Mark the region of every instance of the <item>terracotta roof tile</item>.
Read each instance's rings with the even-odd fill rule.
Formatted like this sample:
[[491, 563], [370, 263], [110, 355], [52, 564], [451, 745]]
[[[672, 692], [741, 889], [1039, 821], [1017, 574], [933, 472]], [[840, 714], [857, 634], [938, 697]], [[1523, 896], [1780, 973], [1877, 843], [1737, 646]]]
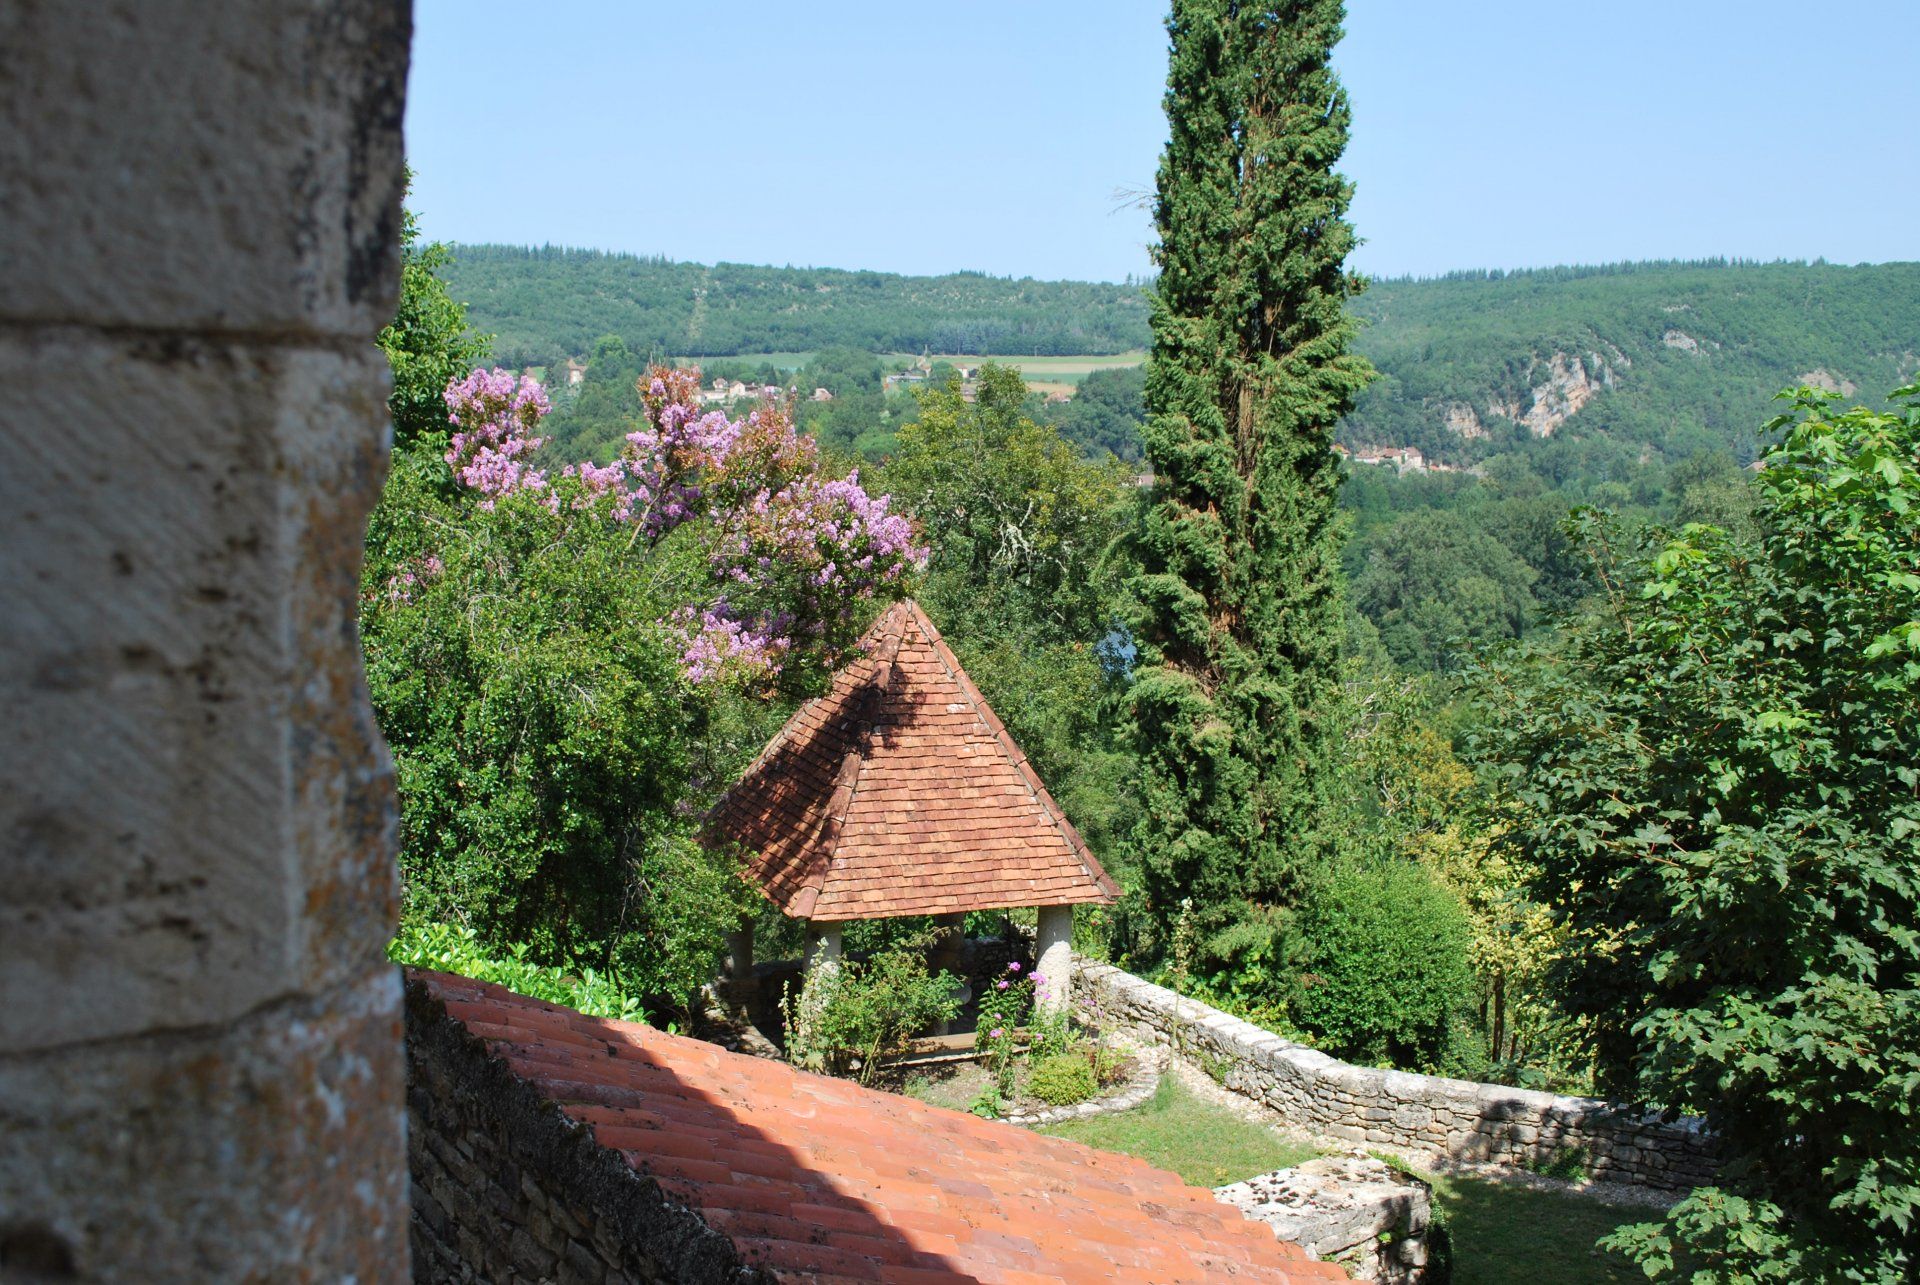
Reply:
[[861, 640], [859, 658], [836, 674], [828, 693], [800, 709], [708, 816], [709, 841], [737, 841], [750, 852], [749, 874], [788, 915], [831, 921], [1114, 900], [1118, 892], [918, 605], [909, 601], [892, 606]]
[[410, 969], [420, 982], [519, 1076], [729, 1238], [745, 1256], [792, 1282], [984, 1282], [1075, 1281], [1172, 1283], [1222, 1279], [1290, 1283], [1348, 1279], [1228, 1206], [1135, 1158], [1111, 1154], [719, 1049], [643, 1026], [592, 1018], [470, 979]]

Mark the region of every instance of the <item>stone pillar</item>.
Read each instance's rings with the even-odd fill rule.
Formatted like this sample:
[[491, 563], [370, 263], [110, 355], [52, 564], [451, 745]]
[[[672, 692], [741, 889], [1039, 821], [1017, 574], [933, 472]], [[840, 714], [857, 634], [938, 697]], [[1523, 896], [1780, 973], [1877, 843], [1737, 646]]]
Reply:
[[1066, 1011], [1070, 1001], [1073, 969], [1071, 944], [1073, 921], [1073, 906], [1066, 905], [1039, 907], [1036, 941], [1036, 971], [1045, 979], [1046, 995], [1036, 1000], [1036, 1006], [1056, 1014]]
[[836, 923], [822, 924], [809, 923], [808, 928], [805, 967], [808, 972], [821, 968], [837, 968], [843, 957], [843, 939], [842, 926]]
[[388, 371], [372, 339], [396, 305], [403, 99], [411, 21], [408, 0], [264, 0], [210, 10], [196, 0], [74, 0], [0, 5], [0, 364], [7, 392], [0, 424], [0, 579], [9, 594], [0, 646], [0, 834], [0, 1264], [78, 1280], [404, 1280], [408, 1271], [400, 980], [382, 952], [396, 920], [392, 775], [366, 700], [355, 622], [363, 523], [385, 473]]
[[753, 980], [755, 975], [754, 942], [755, 931], [753, 920], [743, 916], [734, 932], [727, 936], [727, 953], [724, 962], [725, 978], [728, 982], [736, 984]]

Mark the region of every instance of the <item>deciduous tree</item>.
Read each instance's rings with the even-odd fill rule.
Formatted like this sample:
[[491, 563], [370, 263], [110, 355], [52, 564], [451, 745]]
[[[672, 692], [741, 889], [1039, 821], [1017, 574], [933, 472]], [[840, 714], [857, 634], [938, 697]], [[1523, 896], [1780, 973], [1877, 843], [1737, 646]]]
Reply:
[[1557, 977], [1565, 1005], [1588, 1022], [1602, 1090], [1707, 1116], [1728, 1160], [1721, 1187], [1694, 1193], [1664, 1224], [1617, 1238], [1654, 1275], [1753, 1281], [1911, 1281], [1920, 1267], [1920, 385], [1893, 412], [1833, 411], [1823, 394], [1802, 388], [1759, 477], [1758, 541], [1743, 543], [1717, 528], [1693, 524], [1638, 551], [1616, 553], [1617, 532], [1586, 519], [1605, 601], [1552, 650], [1523, 653], [1488, 673], [1495, 700], [1479, 750], [1508, 793], [1522, 858], [1538, 867], [1537, 894], [1569, 930]]

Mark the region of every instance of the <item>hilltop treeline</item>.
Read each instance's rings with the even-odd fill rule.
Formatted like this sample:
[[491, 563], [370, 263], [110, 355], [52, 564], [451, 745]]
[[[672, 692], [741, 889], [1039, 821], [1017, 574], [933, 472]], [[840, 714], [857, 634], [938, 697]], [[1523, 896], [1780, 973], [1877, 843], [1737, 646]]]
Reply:
[[[1440, 278], [1378, 280], [1354, 304], [1364, 326], [1357, 347], [1381, 372], [1342, 427], [1348, 446], [1415, 446], [1430, 459], [1464, 468], [1516, 450], [1536, 456], [1550, 443], [1555, 472], [1623, 476], [1647, 448], [1670, 460], [1712, 449], [1751, 459], [1774, 392], [1811, 374], [1859, 389], [1892, 388], [1920, 367], [1920, 264], [1839, 265], [1702, 260], [1452, 273]], [[862, 271], [699, 264], [551, 247], [462, 246], [444, 270], [453, 296], [467, 303], [475, 327], [494, 336], [494, 358], [512, 367], [592, 354], [605, 336], [618, 336], [635, 359], [846, 350], [1022, 354], [1114, 353], [1146, 347], [1148, 302], [1143, 285], [1015, 280], [970, 273], [923, 278]], [[1139, 446], [1125, 424], [1072, 435], [1131, 458]], [[1569, 418], [1556, 382], [1594, 387]]]
[[876, 352], [1016, 353], [1026, 355], [1117, 353], [1146, 346], [1148, 304], [1139, 286], [1001, 278], [967, 271], [929, 278], [849, 270], [692, 263], [554, 247], [459, 246], [444, 272], [453, 296], [467, 302], [474, 325], [495, 336], [495, 357], [507, 365], [537, 365], [590, 352], [599, 338], [615, 334], [642, 357], [731, 355], [844, 347]]

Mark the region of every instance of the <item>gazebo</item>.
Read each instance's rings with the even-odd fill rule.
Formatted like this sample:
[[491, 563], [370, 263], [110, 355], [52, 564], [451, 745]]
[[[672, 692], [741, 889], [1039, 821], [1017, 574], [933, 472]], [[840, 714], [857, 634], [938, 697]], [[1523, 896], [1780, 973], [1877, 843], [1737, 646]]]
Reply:
[[[747, 875], [784, 914], [809, 924], [809, 964], [839, 957], [843, 922], [927, 914], [956, 929], [966, 911], [1037, 907], [1039, 968], [1052, 982], [1050, 1000], [1064, 1006], [1070, 990], [1072, 906], [1083, 903], [1112, 904], [1118, 891], [917, 603], [907, 600], [890, 607], [859, 641], [856, 658], [836, 673], [828, 692], [798, 710], [706, 818], [709, 841], [734, 841], [748, 851]], [[735, 977], [751, 976], [752, 936], [743, 933], [732, 942], [729, 970]]]

